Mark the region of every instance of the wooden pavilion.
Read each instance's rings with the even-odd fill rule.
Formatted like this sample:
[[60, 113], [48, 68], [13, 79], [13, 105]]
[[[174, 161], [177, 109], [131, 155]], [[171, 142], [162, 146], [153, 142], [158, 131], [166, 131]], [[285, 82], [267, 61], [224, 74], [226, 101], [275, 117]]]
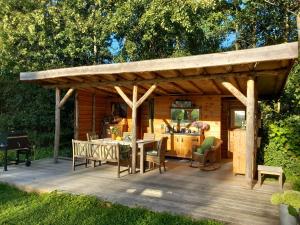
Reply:
[[[282, 91], [294, 62], [298, 57], [298, 44], [296, 42], [251, 49], [184, 57], [149, 60], [134, 62], [75, 67], [33, 72], [21, 72], [20, 81], [34, 82], [47, 88], [56, 88], [55, 129], [54, 160], [58, 159], [60, 129], [60, 111], [69, 97], [75, 92], [75, 129], [74, 133], [75, 139], [84, 139], [86, 132], [100, 130], [100, 120], [110, 113], [111, 103], [125, 101], [128, 106], [128, 130], [132, 132], [132, 154], [137, 155], [136, 141], [141, 133], [150, 130], [155, 133], [164, 133], [164, 127], [171, 124], [170, 111], [173, 102], [177, 100], [188, 100], [201, 109], [201, 120], [210, 123], [210, 129], [207, 134], [222, 138], [224, 142], [222, 148], [222, 157], [228, 157], [229, 146], [228, 135], [228, 121], [225, 115], [229, 115], [232, 109], [245, 109], [246, 114], [245, 145], [244, 153], [236, 159], [245, 161], [244, 167], [247, 184], [251, 184], [256, 172], [257, 132], [259, 127], [258, 100], [267, 98], [272, 99], [277, 98]], [[145, 102], [150, 96], [154, 99], [154, 125], [148, 125], [147, 105]], [[62, 88], [68, 90], [63, 98], [60, 97]], [[135, 171], [137, 157], [133, 157], [133, 171]], [[173, 148], [169, 155], [177, 154]], [[241, 146], [239, 138], [234, 141]], [[178, 157], [184, 157], [189, 155], [182, 155], [178, 153]], [[183, 152], [184, 146], [180, 146]]]

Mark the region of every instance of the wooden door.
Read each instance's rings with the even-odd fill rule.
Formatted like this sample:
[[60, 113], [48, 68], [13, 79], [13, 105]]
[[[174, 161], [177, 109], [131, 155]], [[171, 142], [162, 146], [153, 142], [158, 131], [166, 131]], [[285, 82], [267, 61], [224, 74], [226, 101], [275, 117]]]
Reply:
[[180, 155], [185, 158], [191, 158], [192, 152], [192, 146], [193, 136], [190, 136], [182, 135], [181, 140], [181, 152], [180, 150], [181, 154]]
[[238, 174], [245, 174], [246, 158], [246, 130], [244, 129], [235, 129], [231, 131], [229, 135], [230, 141], [228, 142], [232, 145], [230, 147], [233, 151], [233, 173]]

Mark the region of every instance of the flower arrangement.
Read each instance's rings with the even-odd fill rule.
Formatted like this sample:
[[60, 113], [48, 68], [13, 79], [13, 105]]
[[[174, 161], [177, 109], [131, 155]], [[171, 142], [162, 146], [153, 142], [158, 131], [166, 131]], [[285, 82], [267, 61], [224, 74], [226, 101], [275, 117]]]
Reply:
[[209, 124], [208, 124], [204, 122], [198, 121], [194, 121], [191, 126], [198, 128], [200, 131], [200, 129], [203, 130], [208, 130], [210, 128]]

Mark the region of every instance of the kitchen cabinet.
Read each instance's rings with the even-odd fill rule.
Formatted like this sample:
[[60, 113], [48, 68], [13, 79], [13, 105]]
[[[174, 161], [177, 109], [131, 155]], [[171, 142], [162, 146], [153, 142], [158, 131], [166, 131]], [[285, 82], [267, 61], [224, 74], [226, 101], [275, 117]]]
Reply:
[[199, 145], [202, 143], [203, 137], [201, 136], [192, 135], [184, 134], [169, 134], [168, 137], [167, 153], [166, 154], [167, 156], [171, 156], [183, 158], [191, 158], [192, 156], [192, 149], [194, 145]]

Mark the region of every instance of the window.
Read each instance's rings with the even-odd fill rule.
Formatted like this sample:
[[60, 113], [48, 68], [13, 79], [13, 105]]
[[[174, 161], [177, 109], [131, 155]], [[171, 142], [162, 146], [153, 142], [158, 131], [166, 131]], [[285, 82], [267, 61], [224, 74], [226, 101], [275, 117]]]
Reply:
[[246, 114], [245, 110], [240, 110], [240, 109], [238, 110], [232, 110], [231, 113], [231, 128], [245, 128], [246, 122]]
[[200, 119], [200, 109], [198, 108], [171, 108], [171, 118], [172, 122], [176, 122], [180, 121], [180, 123], [191, 123]]

